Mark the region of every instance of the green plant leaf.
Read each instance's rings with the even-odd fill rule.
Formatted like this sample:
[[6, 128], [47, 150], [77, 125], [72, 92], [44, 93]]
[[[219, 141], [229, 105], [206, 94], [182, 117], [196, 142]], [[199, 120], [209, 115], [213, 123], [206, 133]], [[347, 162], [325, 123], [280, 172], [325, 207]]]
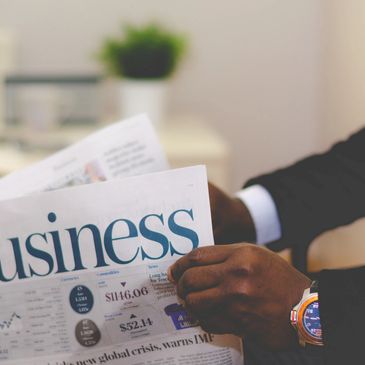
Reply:
[[169, 77], [175, 70], [186, 50], [187, 42], [185, 36], [173, 33], [169, 31], [157, 24], [152, 23], [141, 27], [138, 27], [128, 24], [123, 27], [123, 31], [120, 37], [106, 39], [103, 44], [99, 55], [99, 59], [104, 65], [108, 73], [120, 77], [124, 77], [140, 79], [159, 79]]

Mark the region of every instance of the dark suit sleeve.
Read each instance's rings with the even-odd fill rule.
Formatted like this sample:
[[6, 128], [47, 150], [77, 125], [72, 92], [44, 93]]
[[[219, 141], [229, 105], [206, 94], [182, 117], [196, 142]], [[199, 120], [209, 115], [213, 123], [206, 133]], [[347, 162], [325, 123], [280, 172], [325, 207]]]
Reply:
[[277, 207], [282, 229], [282, 237], [276, 248], [280, 249], [310, 242], [317, 236], [323, 232], [339, 226], [348, 224], [361, 217], [365, 216], [365, 128], [352, 136], [346, 141], [336, 144], [326, 153], [312, 156], [300, 161], [289, 167], [250, 180], [246, 185], [261, 184], [271, 193]]
[[365, 338], [364, 334], [365, 324], [365, 267], [343, 270], [325, 270], [320, 273], [319, 280], [319, 292], [320, 314], [324, 340], [325, 345], [324, 349], [325, 363], [333, 365], [342, 364], [361, 365], [365, 363]]
[[[365, 128], [352, 136], [346, 141], [336, 144], [326, 153], [309, 157], [287, 168], [250, 180], [247, 185], [260, 184], [270, 192], [277, 206], [282, 230], [282, 238], [276, 248], [292, 247], [296, 245], [302, 245], [311, 241], [322, 232], [339, 226], [348, 224], [365, 215]], [[325, 363], [333, 365], [342, 364], [365, 364], [365, 266], [358, 268], [343, 270], [325, 270], [319, 273], [319, 297], [321, 322], [323, 330]]]

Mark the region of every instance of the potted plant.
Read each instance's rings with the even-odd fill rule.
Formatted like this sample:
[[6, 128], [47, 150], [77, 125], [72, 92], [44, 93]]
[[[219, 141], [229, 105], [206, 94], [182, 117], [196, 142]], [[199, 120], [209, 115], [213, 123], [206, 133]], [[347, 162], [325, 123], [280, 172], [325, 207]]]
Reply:
[[158, 24], [149, 24], [141, 27], [129, 25], [124, 26], [124, 30], [120, 36], [104, 40], [100, 54], [100, 58], [109, 74], [122, 79], [120, 89], [121, 117], [127, 117], [142, 112], [146, 112], [157, 127], [163, 121], [166, 103], [167, 81], [174, 72], [186, 49], [186, 40], [184, 36], [170, 32]]

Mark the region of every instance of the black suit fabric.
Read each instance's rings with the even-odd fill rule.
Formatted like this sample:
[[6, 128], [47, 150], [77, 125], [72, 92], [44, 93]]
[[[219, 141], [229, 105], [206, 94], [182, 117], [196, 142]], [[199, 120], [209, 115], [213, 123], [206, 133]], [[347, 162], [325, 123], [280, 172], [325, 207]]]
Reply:
[[[345, 225], [365, 216], [365, 129], [362, 129], [347, 140], [336, 144], [328, 152], [309, 157], [287, 168], [278, 170], [270, 174], [263, 175], [249, 181], [247, 185], [260, 184], [268, 190], [273, 198], [277, 207], [282, 229], [282, 238], [276, 244], [276, 249], [306, 245], [321, 233], [339, 226]], [[319, 291], [320, 313], [325, 345], [324, 350], [325, 363], [330, 365], [345, 364], [365, 364], [365, 266], [346, 270], [324, 270], [319, 275]]]
[[365, 266], [364, 267], [342, 270], [325, 270], [320, 273], [319, 282], [319, 292], [320, 314], [325, 346], [324, 350], [325, 364], [338, 365], [342, 364], [361, 365], [365, 364]]
[[277, 206], [282, 229], [282, 237], [277, 247], [281, 249], [311, 241], [321, 233], [339, 226], [348, 224], [365, 215], [365, 127], [346, 141], [336, 144], [326, 153], [315, 155], [300, 161], [289, 167], [256, 178], [249, 181], [246, 186], [257, 184], [264, 186], [271, 194]]

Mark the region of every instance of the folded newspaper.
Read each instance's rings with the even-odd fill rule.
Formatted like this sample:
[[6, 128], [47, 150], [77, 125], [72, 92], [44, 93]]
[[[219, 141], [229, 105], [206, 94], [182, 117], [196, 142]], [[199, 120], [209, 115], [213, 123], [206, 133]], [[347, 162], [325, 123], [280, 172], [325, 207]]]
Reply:
[[192, 249], [213, 243], [206, 172], [203, 166], [170, 170], [157, 138], [146, 117], [140, 116], [109, 127], [35, 165], [10, 175], [0, 180], [0, 339], [0, 364], [75, 365], [103, 364], [154, 365], [216, 365], [243, 364], [243, 358], [240, 340], [234, 336], [205, 333], [179, 303], [174, 286], [168, 282], [166, 271], [171, 263]]

